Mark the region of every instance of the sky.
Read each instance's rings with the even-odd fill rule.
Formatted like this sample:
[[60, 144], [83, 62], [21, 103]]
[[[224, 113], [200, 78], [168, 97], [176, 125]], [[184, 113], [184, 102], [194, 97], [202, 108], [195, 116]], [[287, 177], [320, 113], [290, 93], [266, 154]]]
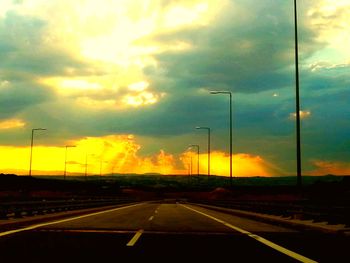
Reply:
[[[193, 173], [196, 173], [196, 150], [187, 148], [192, 143], [200, 146], [200, 173], [207, 174], [207, 130], [195, 130], [196, 126], [211, 127], [211, 174], [229, 176], [229, 97], [223, 94], [209, 95], [211, 90], [232, 91], [233, 104], [233, 176], [283, 176], [296, 175], [295, 119], [295, 69], [293, 0], [219, 0], [181, 0], [177, 1], [161, 0], [0, 0], [0, 173], [28, 174], [32, 128], [46, 128], [34, 131], [32, 174], [63, 174], [65, 161], [68, 175], [84, 173], [86, 167], [88, 174], [137, 173], [188, 174], [192, 158]], [[350, 63], [350, 0], [298, 0], [298, 13], [302, 157], [302, 171], [304, 175], [350, 174]]]

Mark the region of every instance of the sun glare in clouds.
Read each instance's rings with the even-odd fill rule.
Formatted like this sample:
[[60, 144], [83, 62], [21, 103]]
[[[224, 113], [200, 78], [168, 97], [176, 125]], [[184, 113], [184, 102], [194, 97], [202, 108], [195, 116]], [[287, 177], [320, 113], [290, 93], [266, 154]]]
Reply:
[[[300, 119], [305, 119], [310, 117], [311, 115], [311, 111], [304, 111], [300, 110]], [[296, 117], [296, 113], [291, 113], [290, 115], [290, 119], [295, 119]]]
[[95, 91], [102, 90], [103, 88], [98, 79], [94, 79], [93, 77], [89, 77], [84, 79], [82, 78], [74, 78], [54, 77], [51, 77], [47, 78], [39, 78], [38, 81], [40, 83], [53, 88], [54, 89], [59, 93], [62, 95], [65, 95], [78, 94], [83, 91]]
[[8, 86], [9, 86], [10, 82], [6, 80], [2, 80], [1, 82], [0, 80], [0, 88], [4, 88]]
[[[149, 82], [139, 81], [146, 78], [144, 68], [149, 66], [157, 67], [158, 63], [154, 55], [167, 51], [181, 51], [193, 48], [192, 44], [185, 41], [177, 40], [171, 43], [158, 41], [153, 37], [186, 27], [200, 27], [209, 25], [211, 21], [217, 17], [227, 0], [218, 5], [208, 0], [169, 1], [165, 3], [161, 0], [136, 0], [102, 1], [97, 5], [95, 0], [77, 1], [63, 0], [55, 2], [39, 0], [27, 0], [18, 5], [8, 6], [9, 10], [15, 11], [22, 15], [31, 16], [45, 21], [43, 36], [44, 48], [57, 50], [66, 52], [72, 57], [83, 63], [87, 63], [92, 70], [91, 73], [69, 66], [63, 69], [63, 75], [47, 76], [38, 76], [38, 82], [55, 90], [59, 96], [73, 97], [77, 105], [90, 108], [116, 110], [131, 107], [138, 107], [155, 104], [161, 100], [165, 94], [155, 91], [156, 87], [149, 88]], [[104, 96], [97, 98], [95, 92], [102, 91]], [[123, 92], [124, 87], [128, 87], [128, 92]]]
[[[133, 135], [112, 135], [103, 137], [89, 137], [73, 141], [67, 142], [67, 145], [75, 145], [76, 147], [68, 149], [67, 156], [67, 174], [84, 174], [85, 170], [85, 164], [87, 159], [87, 171], [89, 175], [98, 175], [100, 172], [100, 163], [103, 162], [102, 174], [117, 173], [140, 173], [154, 172], [168, 174], [181, 172], [181, 170], [177, 170], [175, 166], [174, 156], [161, 150], [157, 155], [143, 157], [138, 155], [141, 146], [136, 143]], [[65, 146], [53, 146], [49, 147], [40, 145], [39, 141], [33, 149], [33, 161], [32, 165], [33, 175], [63, 175], [65, 151]], [[7, 173], [28, 174], [29, 163], [30, 147], [0, 146], [0, 157], [2, 161], [0, 164], [0, 172]]]
[[0, 121], [0, 130], [2, 130], [18, 128], [24, 127], [26, 124], [23, 120], [19, 119], [8, 119], [6, 120]]
[[149, 83], [145, 81], [141, 81], [139, 82], [133, 83], [128, 86], [128, 91], [126, 95], [122, 98], [122, 104], [129, 106], [138, 107], [144, 105], [155, 104], [162, 97], [166, 95], [164, 93], [158, 94], [155, 93], [147, 90], [149, 86]]
[[89, 97], [80, 97], [76, 99], [76, 102], [81, 106], [99, 110], [114, 108], [114, 109], [118, 107], [117, 102], [117, 101], [113, 99], [99, 100], [94, 99]]
[[[233, 176], [240, 176], [244, 177], [249, 176], [271, 176], [270, 171], [269, 165], [259, 156], [255, 156], [248, 154], [234, 154], [232, 159], [233, 161]], [[229, 165], [230, 161], [229, 155], [223, 152], [215, 151], [211, 153], [211, 174], [213, 175], [230, 176], [230, 169]], [[186, 151], [181, 157], [184, 167], [188, 168], [190, 164], [191, 157], [192, 155], [192, 170], [193, 174], [197, 174], [197, 155], [192, 152]], [[208, 164], [207, 158], [207, 154], [200, 154], [200, 174], [207, 174]]]
[[[134, 135], [111, 135], [102, 137], [88, 137], [73, 141], [68, 141], [66, 145], [73, 145], [77, 147], [67, 149], [67, 174], [83, 175], [85, 171], [85, 164], [87, 159], [87, 171], [89, 175], [98, 175], [100, 172], [100, 164], [103, 163], [102, 174], [118, 173], [136, 173], [187, 174], [190, 156], [193, 155], [193, 173], [196, 173], [196, 160], [197, 156], [190, 152], [186, 152], [179, 157], [183, 164], [183, 167], [177, 167], [177, 157], [162, 150], [157, 154], [150, 156], [139, 156], [138, 151], [142, 148], [135, 140]], [[49, 175], [54, 174], [59, 175], [63, 174], [65, 153], [65, 146], [41, 146], [39, 140], [33, 150], [33, 158], [32, 169], [34, 175]], [[8, 173], [12, 172], [23, 175], [28, 173], [30, 148], [28, 144], [29, 147], [0, 146], [0, 157], [2, 161], [0, 164], [0, 172]], [[237, 154], [233, 156], [234, 176], [270, 176], [269, 165], [259, 156], [254, 156], [247, 154]], [[214, 151], [211, 155], [211, 174], [229, 176], [229, 156], [222, 152]], [[200, 170], [201, 174], [207, 174], [207, 154], [200, 154]]]
[[319, 41], [327, 43], [329, 48], [334, 49], [343, 54], [342, 58], [346, 57], [349, 58], [350, 54], [349, 48], [348, 48], [350, 40], [349, 28], [350, 26], [350, 2], [347, 0], [339, 0], [335, 1], [331, 0], [324, 0], [319, 2], [308, 11], [308, 16], [311, 22], [310, 21], [311, 26], [319, 32], [318, 37]]

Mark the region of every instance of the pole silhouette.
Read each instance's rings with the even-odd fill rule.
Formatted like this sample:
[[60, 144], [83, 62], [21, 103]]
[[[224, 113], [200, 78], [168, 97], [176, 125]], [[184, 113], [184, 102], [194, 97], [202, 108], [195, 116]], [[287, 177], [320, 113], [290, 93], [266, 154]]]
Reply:
[[36, 129], [32, 129], [31, 134], [31, 144], [30, 157], [30, 161], [29, 176], [31, 176], [32, 172], [32, 156], [33, 152], [34, 136], [34, 131], [43, 130], [47, 130], [44, 128], [34, 128]]
[[301, 155], [301, 148], [300, 119], [300, 103], [299, 82], [299, 74], [298, 41], [298, 33], [297, 4], [297, 0], [294, 0], [294, 24], [295, 46], [295, 67], [296, 95], [296, 146], [297, 168], [297, 186], [300, 190], [302, 186]]
[[230, 187], [232, 187], [232, 153], [233, 155], [232, 148], [232, 112], [232, 92], [228, 91], [210, 91], [210, 94], [228, 94], [229, 96], [229, 116], [230, 134]]
[[211, 142], [211, 129], [208, 127], [196, 127], [196, 129], [203, 129], [207, 130], [208, 134], [207, 151], [208, 149], [207, 157], [208, 155], [208, 169], [207, 173], [208, 175], [208, 179], [210, 176], [210, 159], [211, 147], [210, 149], [211, 145], [210, 146]]

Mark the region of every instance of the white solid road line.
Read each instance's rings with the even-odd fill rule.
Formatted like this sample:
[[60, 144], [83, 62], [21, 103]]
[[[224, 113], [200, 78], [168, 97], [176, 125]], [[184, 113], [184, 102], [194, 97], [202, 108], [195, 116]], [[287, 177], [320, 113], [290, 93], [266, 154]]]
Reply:
[[69, 218], [56, 221], [43, 223], [30, 226], [23, 228], [11, 230], [10, 231], [0, 232], [0, 237], [8, 235], [13, 234], [24, 231], [31, 230], [41, 227], [56, 224], [71, 221], [83, 218], [97, 215], [111, 212], [123, 209], [130, 208], [141, 204], [135, 204], [133, 205], [125, 206], [98, 212], [93, 213], [80, 216], [76, 217]]
[[272, 248], [284, 254], [297, 260], [301, 262], [308, 263], [317, 263], [317, 261], [315, 261], [299, 254], [283, 247], [272, 242], [264, 238], [257, 235], [251, 233], [247, 231], [233, 225], [215, 217], [187, 206], [185, 205], [181, 205], [184, 207], [190, 210], [200, 214], [220, 223], [221, 223], [230, 228], [248, 236], [254, 239], [259, 242], [263, 243], [263, 244]]
[[127, 244], [126, 246], [134, 246], [135, 244], [138, 240], [142, 234], [143, 233], [143, 229], [140, 229], [140, 230], [136, 232], [136, 233], [133, 237]]

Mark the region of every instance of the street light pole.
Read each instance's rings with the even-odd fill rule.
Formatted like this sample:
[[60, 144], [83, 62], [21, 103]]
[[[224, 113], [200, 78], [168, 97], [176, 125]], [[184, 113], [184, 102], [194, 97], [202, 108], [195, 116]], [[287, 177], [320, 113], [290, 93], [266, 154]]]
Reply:
[[196, 127], [196, 129], [206, 129], [208, 132], [208, 147], [207, 145], [208, 149], [207, 147], [208, 153], [208, 179], [210, 175], [210, 152], [211, 152], [210, 148], [210, 144], [211, 130], [209, 127]]
[[210, 91], [210, 94], [228, 94], [230, 99], [229, 114], [230, 132], [230, 185], [232, 188], [232, 92], [228, 91]]
[[297, 167], [297, 186], [300, 190], [302, 186], [301, 164], [301, 150], [300, 119], [300, 104], [299, 83], [299, 73], [298, 44], [298, 40], [297, 9], [297, 2], [298, 1], [294, 0], [294, 26], [295, 32], [294, 30], [295, 36], [295, 69], [296, 91], [296, 135]]
[[36, 129], [32, 129], [31, 136], [31, 144], [30, 157], [30, 161], [29, 176], [31, 176], [32, 170], [32, 155], [33, 149], [34, 135], [34, 131], [39, 130], [47, 130], [44, 128], [34, 128]]
[[199, 171], [199, 145], [189, 145], [189, 147], [197, 147], [197, 174], [199, 177], [200, 172]]
[[66, 180], [66, 172], [67, 158], [67, 148], [75, 147], [77, 146], [72, 146], [66, 145], [65, 148], [65, 159], [64, 174], [64, 180]]

